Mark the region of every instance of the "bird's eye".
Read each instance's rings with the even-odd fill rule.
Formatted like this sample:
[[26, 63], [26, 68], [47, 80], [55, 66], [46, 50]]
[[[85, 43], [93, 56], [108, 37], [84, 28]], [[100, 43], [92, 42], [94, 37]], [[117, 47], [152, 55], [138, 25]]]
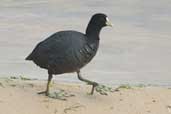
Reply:
[[110, 21], [109, 20], [108, 16], [107, 18], [106, 16], [106, 22]]

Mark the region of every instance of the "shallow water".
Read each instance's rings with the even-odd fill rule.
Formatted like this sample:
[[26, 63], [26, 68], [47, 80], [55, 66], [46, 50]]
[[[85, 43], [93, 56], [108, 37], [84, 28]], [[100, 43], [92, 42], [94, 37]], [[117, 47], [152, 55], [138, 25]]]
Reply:
[[[114, 26], [113, 28], [105, 27], [101, 33], [101, 44], [97, 55], [90, 64], [85, 67], [82, 71], [82, 73], [85, 77], [102, 83], [115, 85], [128, 83], [133, 84], [147, 84], [162, 85], [166, 86], [171, 85], [171, 32], [171, 0], [130, 0], [132, 1], [122, 0], [117, 1], [111, 0], [93, 0], [95, 1], [88, 0], [84, 1], [76, 0], [35, 0], [1, 0], [0, 5], [0, 50], [1, 54], [0, 59], [0, 76], [25, 76], [32, 78], [47, 79], [47, 71], [39, 68], [31, 62], [24, 61], [24, 58], [31, 52], [35, 45], [56, 31], [68, 29], [76, 30], [84, 32], [91, 15], [97, 12], [103, 12], [108, 15]], [[67, 74], [55, 77], [56, 80], [74, 82], [79, 82], [75, 74]]]

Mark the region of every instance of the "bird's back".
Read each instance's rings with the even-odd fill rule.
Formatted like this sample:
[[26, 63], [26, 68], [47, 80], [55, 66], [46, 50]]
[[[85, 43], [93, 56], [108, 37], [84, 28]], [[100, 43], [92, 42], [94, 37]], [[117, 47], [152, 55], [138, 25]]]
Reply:
[[90, 43], [87, 41], [87, 37], [83, 34], [79, 32], [73, 31], [62, 31], [54, 34], [48, 38], [38, 44], [33, 51], [26, 59], [27, 60], [32, 60], [36, 64], [42, 68], [49, 69], [47, 70], [53, 74], [59, 74], [69, 72], [75, 72], [76, 70], [81, 68], [89, 62], [94, 56], [95, 55], [98, 48], [98, 41], [93, 43]]

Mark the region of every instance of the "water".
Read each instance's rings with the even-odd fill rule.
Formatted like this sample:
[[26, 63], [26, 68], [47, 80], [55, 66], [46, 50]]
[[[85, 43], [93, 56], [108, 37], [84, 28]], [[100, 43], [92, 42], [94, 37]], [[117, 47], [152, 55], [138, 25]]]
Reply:
[[[47, 79], [47, 71], [42, 69], [41, 69], [31, 62], [28, 62], [23, 59], [30, 53], [36, 44], [55, 32], [61, 30], [76, 30], [84, 32], [91, 15], [97, 12], [103, 12], [108, 15], [114, 26], [113, 28], [105, 27], [101, 33], [101, 44], [97, 55], [90, 64], [85, 67], [82, 71], [82, 73], [86, 78], [107, 84], [111, 84], [115, 85], [128, 83], [133, 84], [147, 84], [162, 85], [166, 86], [171, 85], [171, 18], [171, 0], [130, 0], [132, 1], [124, 0], [117, 0], [119, 1], [111, 0], [88, 0], [84, 1], [76, 0], [35, 0], [1, 0], [0, 5], [0, 77], [9, 76], [25, 76], [30, 78]], [[56, 80], [70, 82], [79, 82], [75, 74], [67, 74], [55, 77]]]

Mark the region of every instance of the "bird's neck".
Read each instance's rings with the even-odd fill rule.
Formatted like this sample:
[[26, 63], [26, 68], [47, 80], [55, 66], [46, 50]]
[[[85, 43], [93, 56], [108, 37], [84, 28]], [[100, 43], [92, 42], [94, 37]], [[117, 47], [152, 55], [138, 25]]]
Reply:
[[100, 30], [101, 32], [102, 27], [98, 27], [95, 25], [93, 25], [89, 24], [86, 30], [86, 35], [88, 38], [88, 40], [99, 40]]

